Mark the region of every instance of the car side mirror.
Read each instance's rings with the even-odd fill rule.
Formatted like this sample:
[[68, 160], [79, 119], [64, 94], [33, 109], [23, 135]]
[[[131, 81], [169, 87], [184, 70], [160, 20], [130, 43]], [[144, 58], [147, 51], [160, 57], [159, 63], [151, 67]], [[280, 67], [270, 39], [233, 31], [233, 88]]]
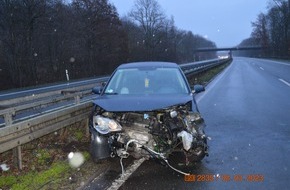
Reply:
[[92, 92], [95, 94], [101, 94], [102, 90], [103, 90], [103, 86], [99, 86], [92, 88]]
[[205, 89], [203, 85], [194, 85], [193, 88], [193, 93], [197, 94], [198, 93], [205, 91]]

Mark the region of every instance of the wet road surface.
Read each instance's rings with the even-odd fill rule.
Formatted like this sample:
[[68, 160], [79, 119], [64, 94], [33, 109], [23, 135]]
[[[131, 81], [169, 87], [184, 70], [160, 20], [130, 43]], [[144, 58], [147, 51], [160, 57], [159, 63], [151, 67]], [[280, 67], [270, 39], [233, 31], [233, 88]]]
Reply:
[[[119, 189], [129, 189], [269, 189], [290, 189], [290, 77], [290, 64], [280, 63], [269, 61], [241, 58], [234, 58], [233, 62], [226, 70], [207, 86], [207, 91], [198, 95], [197, 98], [200, 110], [207, 124], [206, 132], [212, 139], [209, 143], [210, 148], [209, 155], [201, 162], [190, 167], [189, 172], [192, 174], [190, 179], [196, 181], [186, 182], [184, 176], [166, 167], [159, 165], [152, 161], [145, 161], [130, 177]], [[91, 189], [98, 189], [97, 182], [91, 185]]]

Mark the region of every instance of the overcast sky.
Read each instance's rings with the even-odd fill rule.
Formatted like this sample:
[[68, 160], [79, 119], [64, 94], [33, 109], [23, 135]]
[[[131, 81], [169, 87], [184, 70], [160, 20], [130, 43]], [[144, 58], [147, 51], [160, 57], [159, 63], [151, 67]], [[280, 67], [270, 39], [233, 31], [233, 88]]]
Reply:
[[[175, 21], [175, 25], [180, 29], [191, 31], [195, 34], [203, 36], [216, 43], [217, 47], [230, 47], [238, 45], [243, 39], [249, 38], [252, 31], [251, 21], [252, 22], [256, 21], [258, 14], [262, 12], [266, 13], [270, 0], [158, 0], [161, 7], [164, 12], [169, 18], [173, 16]], [[127, 14], [133, 7], [135, 0], [108, 0], [114, 4], [118, 12], [121, 17]]]

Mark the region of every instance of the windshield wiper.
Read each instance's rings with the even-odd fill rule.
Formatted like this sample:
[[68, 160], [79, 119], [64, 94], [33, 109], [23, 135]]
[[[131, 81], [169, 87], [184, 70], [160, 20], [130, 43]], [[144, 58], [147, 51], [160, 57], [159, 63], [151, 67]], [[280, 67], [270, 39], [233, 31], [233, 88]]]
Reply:
[[118, 93], [116, 92], [107, 92], [103, 94], [110, 95], [118, 95]]

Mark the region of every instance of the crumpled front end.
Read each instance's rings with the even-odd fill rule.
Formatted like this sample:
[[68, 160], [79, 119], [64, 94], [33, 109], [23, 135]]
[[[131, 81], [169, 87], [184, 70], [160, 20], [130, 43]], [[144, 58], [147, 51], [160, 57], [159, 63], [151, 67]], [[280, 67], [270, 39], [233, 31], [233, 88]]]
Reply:
[[204, 122], [199, 113], [191, 111], [191, 104], [172, 106], [168, 108], [146, 112], [108, 112], [97, 105], [90, 123], [90, 130], [92, 134], [92, 147], [93, 157], [97, 160], [107, 157], [116, 157], [127, 158], [128, 156], [132, 156], [137, 159], [142, 157], [158, 159], [163, 161], [168, 159], [169, 155], [176, 151], [183, 152], [187, 162], [201, 160], [207, 153], [208, 146], [207, 148], [206, 136], [204, 132]]

